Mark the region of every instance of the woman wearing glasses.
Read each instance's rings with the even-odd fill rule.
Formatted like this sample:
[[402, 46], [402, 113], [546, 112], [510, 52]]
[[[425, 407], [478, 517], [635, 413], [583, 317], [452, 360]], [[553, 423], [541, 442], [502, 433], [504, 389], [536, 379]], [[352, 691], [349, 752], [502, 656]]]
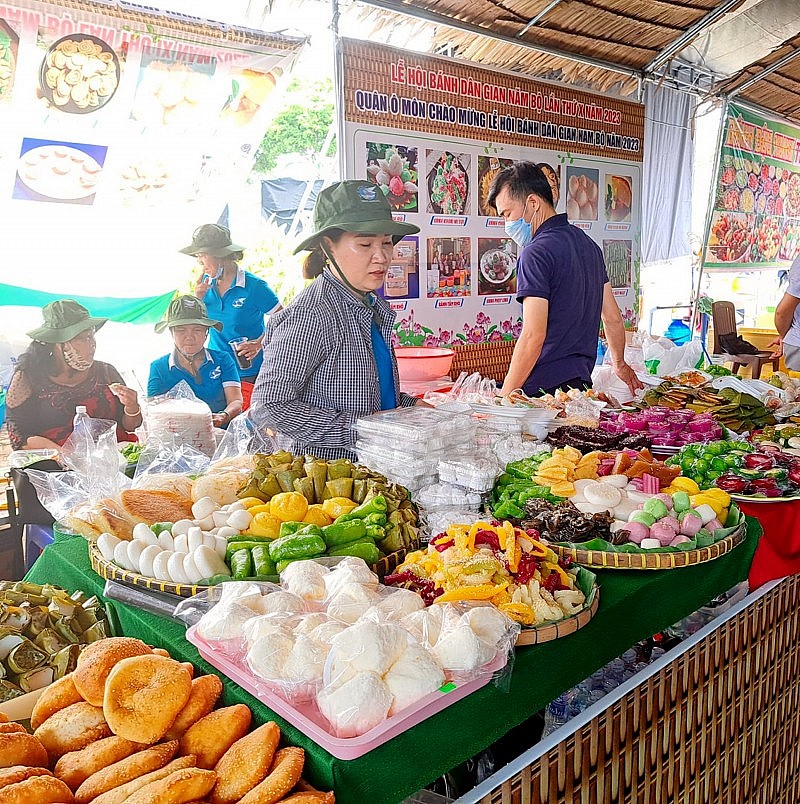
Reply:
[[71, 433], [76, 407], [85, 406], [90, 417], [117, 421], [117, 440], [135, 440], [132, 431], [143, 422], [136, 392], [125, 386], [118, 371], [109, 364], [95, 360], [95, 333], [108, 319], [92, 317], [87, 309], [74, 300], [66, 299], [53, 302], [43, 308], [43, 324], [27, 334], [34, 340], [19, 358], [7, 393], [7, 422], [11, 444], [14, 449], [46, 449], [60, 447]]

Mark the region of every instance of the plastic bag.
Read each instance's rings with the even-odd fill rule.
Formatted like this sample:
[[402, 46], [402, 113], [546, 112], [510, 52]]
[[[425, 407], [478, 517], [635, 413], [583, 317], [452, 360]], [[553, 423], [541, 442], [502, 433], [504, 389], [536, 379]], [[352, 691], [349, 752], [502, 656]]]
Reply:
[[87, 418], [80, 427], [73, 431], [61, 447], [60, 460], [72, 472], [48, 472], [32, 469], [26, 471], [42, 506], [58, 521], [66, 518], [77, 507], [88, 506], [108, 498], [115, 498], [122, 490], [130, 487], [130, 481], [121, 471], [123, 462], [116, 436], [116, 423], [110, 420]]
[[609, 365], [603, 365], [595, 368], [592, 373], [592, 387], [595, 391], [603, 393], [611, 397], [624, 404], [634, 399], [634, 394], [632, 394], [629, 388], [616, 374], [613, 368]]
[[152, 488], [156, 489], [169, 488], [187, 498], [191, 496], [192, 477], [201, 474], [209, 467], [210, 460], [208, 456], [189, 445], [166, 444], [162, 442], [154, 441], [145, 446], [139, 458], [133, 480], [133, 487], [141, 489]]
[[277, 442], [261, 430], [251, 421], [248, 410], [232, 419], [212, 456], [211, 463], [257, 453], [271, 454], [277, 451]]
[[643, 350], [644, 362], [648, 372], [660, 377], [673, 376], [685, 371], [693, 371], [702, 365], [704, 357], [700, 340], [694, 340], [681, 346], [677, 346], [665, 338], [657, 339], [651, 338], [643, 343]]
[[176, 449], [184, 445], [188, 445], [210, 457], [214, 454], [216, 447], [211, 411], [208, 405], [197, 397], [185, 381], [181, 381], [164, 395], [150, 398], [143, 410], [146, 440], [149, 445], [154, 443]]

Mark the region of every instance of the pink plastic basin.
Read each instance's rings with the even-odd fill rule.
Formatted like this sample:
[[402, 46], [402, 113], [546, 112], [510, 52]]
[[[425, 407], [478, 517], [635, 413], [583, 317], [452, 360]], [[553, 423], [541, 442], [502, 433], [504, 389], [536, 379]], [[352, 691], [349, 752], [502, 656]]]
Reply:
[[450, 349], [422, 347], [396, 347], [395, 354], [397, 359], [399, 376], [401, 381], [424, 381], [436, 379], [447, 375], [450, 371], [455, 352]]

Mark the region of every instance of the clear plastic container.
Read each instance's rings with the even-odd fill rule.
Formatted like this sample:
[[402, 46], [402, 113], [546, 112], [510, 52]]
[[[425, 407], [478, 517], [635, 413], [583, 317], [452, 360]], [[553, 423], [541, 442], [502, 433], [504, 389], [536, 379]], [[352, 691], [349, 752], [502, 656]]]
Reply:
[[455, 485], [443, 483], [438, 483], [423, 488], [417, 496], [416, 500], [420, 505], [429, 510], [436, 510], [444, 508], [461, 508], [467, 510], [478, 510], [483, 502], [483, 496], [479, 493], [465, 489]]
[[483, 493], [491, 491], [497, 478], [503, 470], [494, 458], [474, 456], [438, 460], [438, 473], [441, 482], [462, 486], [470, 490]]
[[376, 463], [382, 466], [394, 466], [408, 473], [417, 474], [435, 474], [438, 462], [447, 455], [447, 451], [443, 450], [421, 453], [410, 453], [402, 447], [398, 448], [396, 444], [390, 445], [382, 441], [377, 441], [358, 439], [356, 443], [356, 451], [360, 462], [372, 468], [372, 463]]
[[[402, 438], [402, 443], [415, 451], [423, 451], [419, 446], [425, 446], [424, 451], [444, 447], [450, 440], [463, 441], [472, 437], [475, 425], [468, 416], [454, 415], [443, 415], [430, 408], [409, 407], [384, 411], [360, 419], [354, 424], [360, 435], [397, 441]], [[441, 447], [431, 447], [431, 440], [441, 441]]]

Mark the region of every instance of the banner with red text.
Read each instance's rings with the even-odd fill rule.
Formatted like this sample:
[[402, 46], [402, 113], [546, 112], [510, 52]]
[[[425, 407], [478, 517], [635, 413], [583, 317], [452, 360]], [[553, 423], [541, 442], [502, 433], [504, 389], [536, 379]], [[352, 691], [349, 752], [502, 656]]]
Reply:
[[642, 105], [486, 69], [455, 60], [418, 55], [368, 43], [343, 40], [346, 177], [371, 179], [390, 201], [396, 218], [420, 226], [420, 233], [397, 244], [384, 292], [398, 316], [397, 344], [442, 346], [517, 338], [521, 328], [521, 308], [516, 299], [517, 245], [505, 234], [504, 223], [486, 199], [494, 174], [517, 159], [539, 163], [550, 181], [558, 212], [567, 212], [571, 223], [585, 231], [603, 250], [611, 283], [628, 328], [636, 328], [638, 313], [644, 113]]

